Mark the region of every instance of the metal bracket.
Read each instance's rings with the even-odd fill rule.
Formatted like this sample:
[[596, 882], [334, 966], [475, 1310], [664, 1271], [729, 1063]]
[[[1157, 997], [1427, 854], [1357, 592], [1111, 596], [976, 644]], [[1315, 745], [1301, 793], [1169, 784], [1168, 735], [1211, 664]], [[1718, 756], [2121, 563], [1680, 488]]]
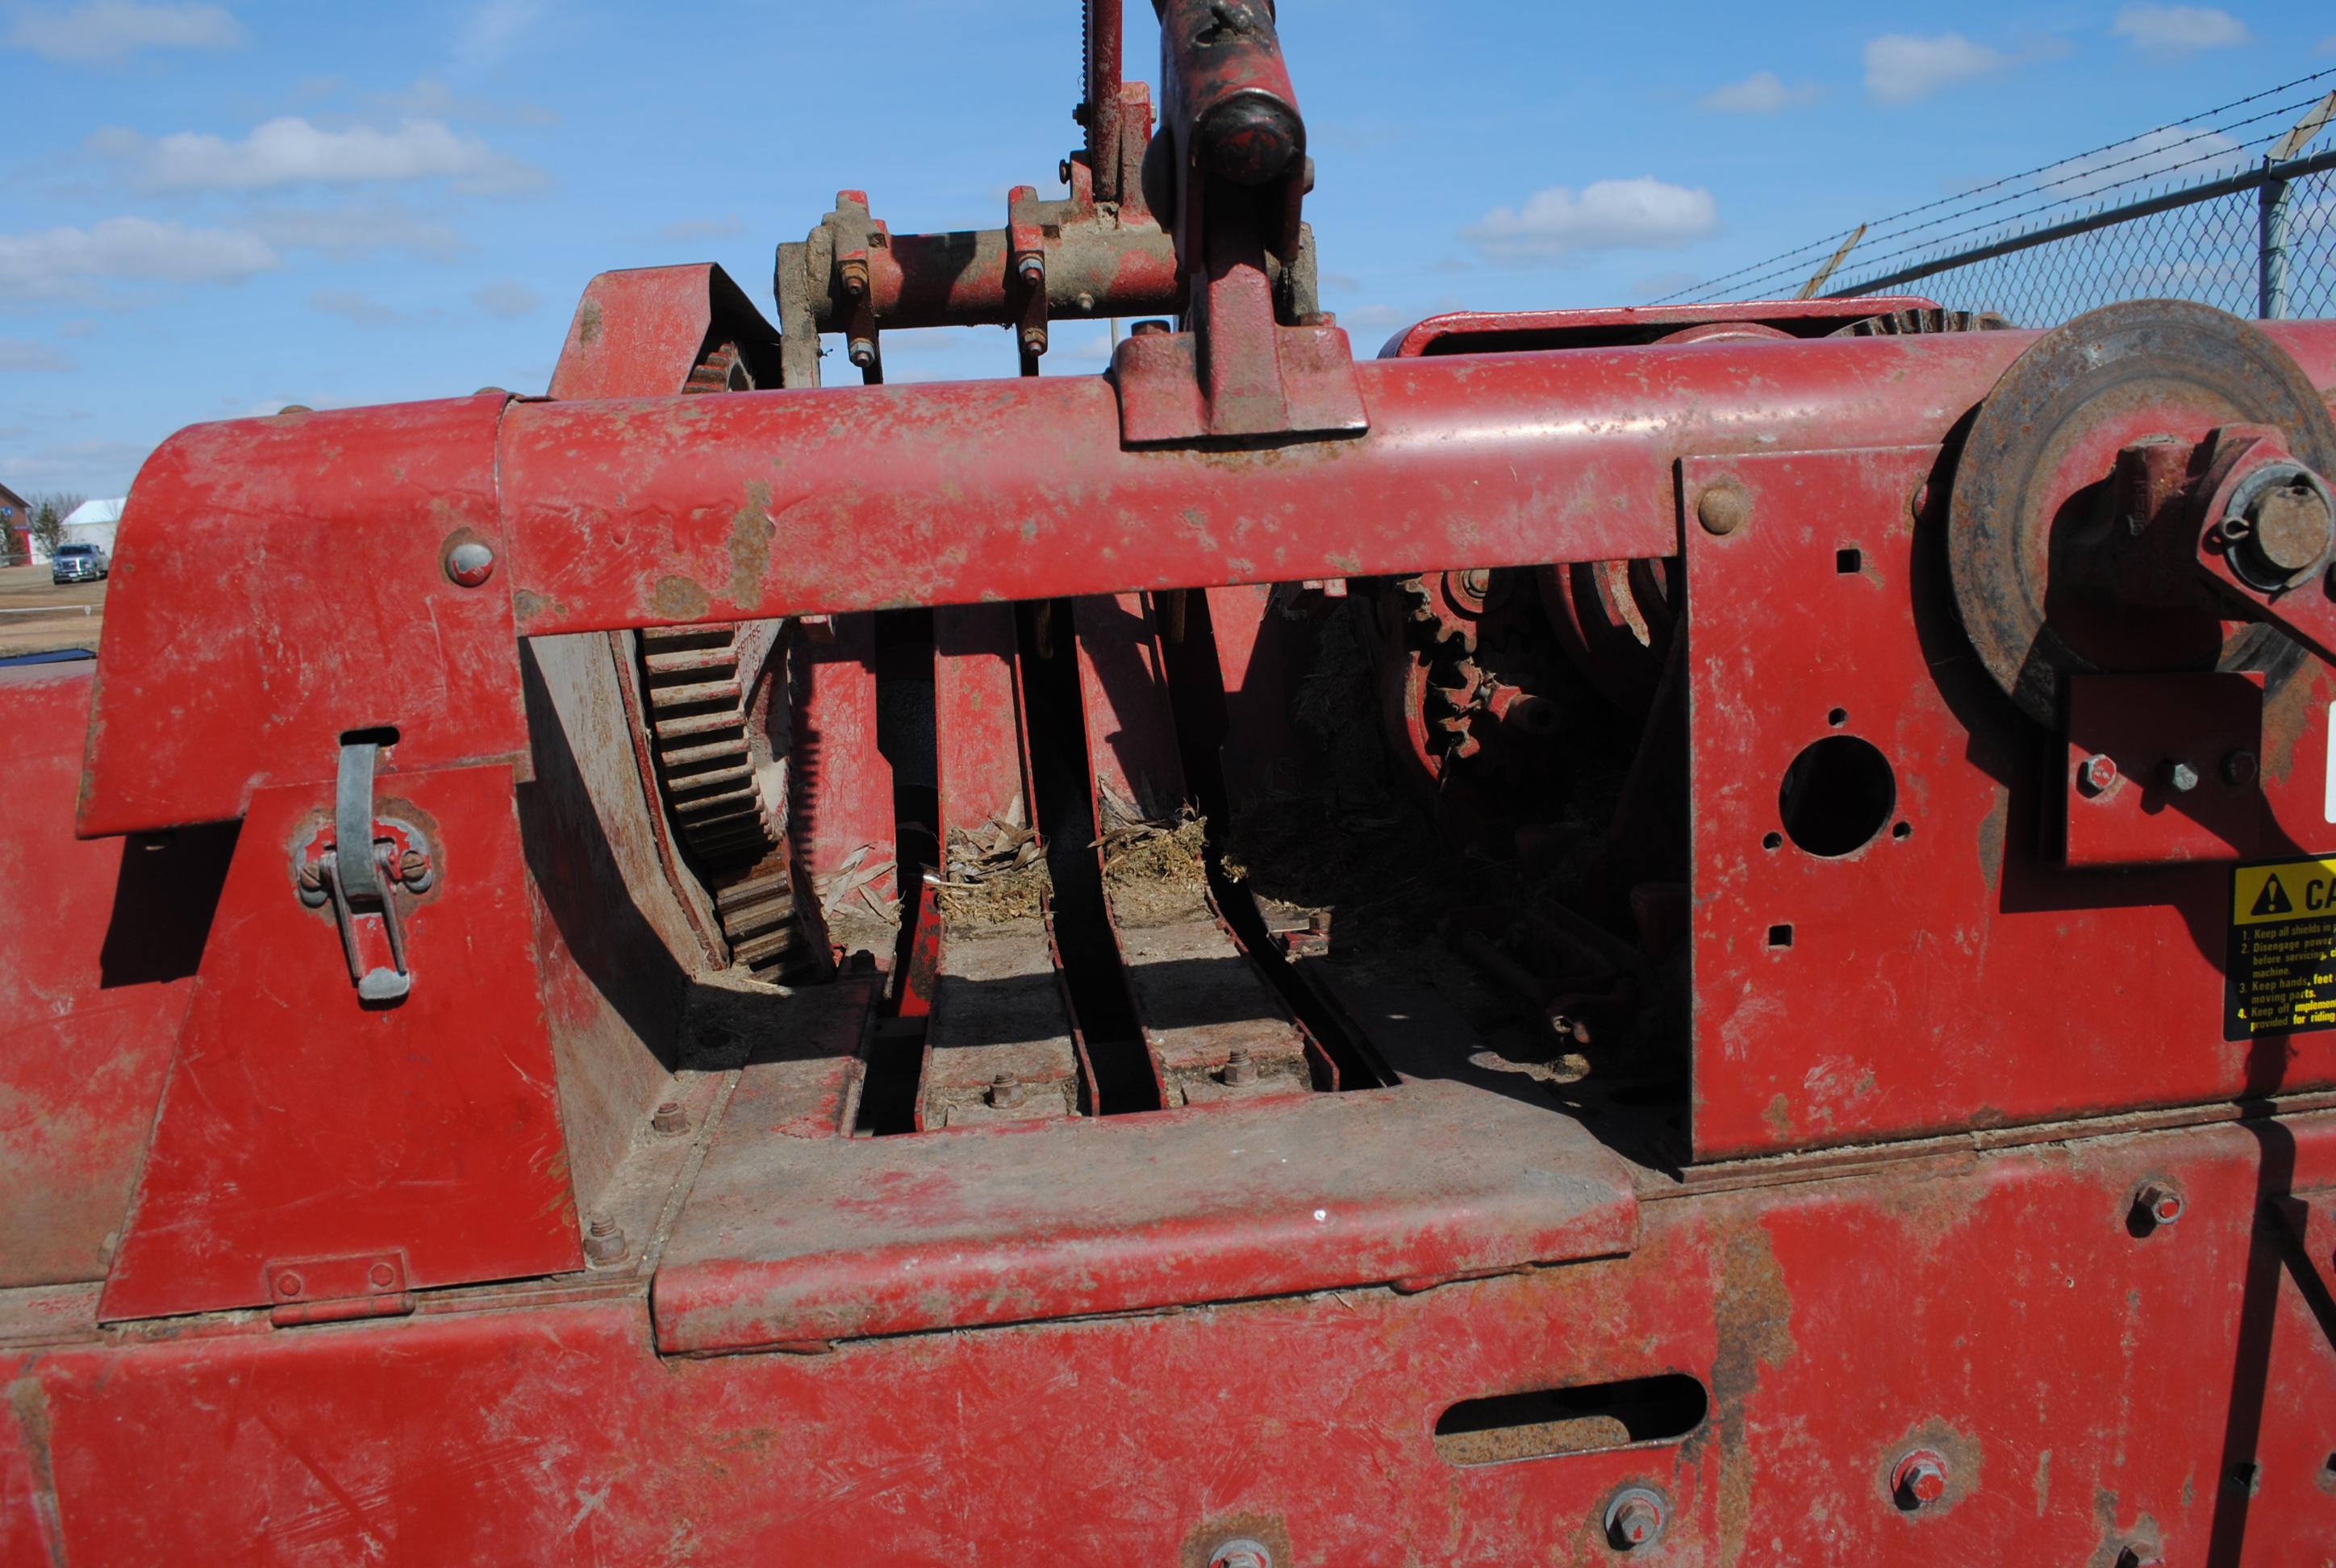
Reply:
[[[343, 740], [335, 790], [334, 844], [319, 852], [299, 880], [303, 902], [330, 904], [350, 977], [362, 1001], [375, 1006], [394, 1004], [411, 992], [413, 980], [394, 897], [401, 883], [423, 891], [432, 876], [426, 855], [409, 869], [396, 837], [381, 835], [375, 813], [375, 775], [381, 742], [375, 737]], [[391, 957], [389, 966], [368, 966], [361, 957], [356, 921], [361, 913], [378, 914]]]
[[304, 1260], [270, 1261], [264, 1269], [271, 1320], [277, 1327], [406, 1315], [414, 1306], [404, 1254], [400, 1251]]

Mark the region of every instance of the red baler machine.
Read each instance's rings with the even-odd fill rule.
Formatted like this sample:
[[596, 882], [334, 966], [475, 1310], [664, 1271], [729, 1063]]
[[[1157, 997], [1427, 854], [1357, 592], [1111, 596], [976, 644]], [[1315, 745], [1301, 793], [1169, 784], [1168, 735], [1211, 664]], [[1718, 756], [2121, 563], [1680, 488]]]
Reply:
[[[896, 236], [855, 191], [776, 258], [774, 327], [713, 267], [604, 274], [580, 303], [546, 397], [477, 396], [198, 425], [151, 457], [128, 502], [99, 663], [1, 671], [0, 1562], [1051, 1563], [1307, 1568], [1442, 1563], [2321, 1564], [2336, 1558], [2336, 327], [2142, 301], [2036, 333], [1908, 297], [1435, 317], [1362, 361], [1316, 298], [1305, 131], [1265, 0], [1160, 0], [1162, 104], [1122, 76], [1118, 0], [1089, 0], [1084, 135], [1056, 200], [1017, 186], [999, 229]], [[1013, 334], [1020, 377], [886, 386], [886, 333], [983, 323]], [[1139, 318], [1104, 375], [1038, 375], [1056, 321]], [[865, 385], [820, 387], [823, 337]]]

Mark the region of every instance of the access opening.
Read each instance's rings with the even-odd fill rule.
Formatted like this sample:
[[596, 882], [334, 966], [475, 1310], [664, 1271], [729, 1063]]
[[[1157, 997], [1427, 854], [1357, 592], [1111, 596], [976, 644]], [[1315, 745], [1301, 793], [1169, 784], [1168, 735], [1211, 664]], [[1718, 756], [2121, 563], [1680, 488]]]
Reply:
[[1709, 1407], [1707, 1390], [1693, 1376], [1673, 1373], [1614, 1382], [1518, 1393], [1462, 1401], [1445, 1410], [1434, 1427], [1434, 1441], [1440, 1456], [1455, 1466], [1474, 1466], [1562, 1455], [1584, 1454], [1683, 1439], [1702, 1424]]
[[1779, 792], [1779, 811], [1784, 829], [1796, 846], [1811, 854], [1829, 858], [1847, 855], [1867, 844], [1890, 823], [1895, 803], [1895, 775], [1886, 757], [1870, 743], [1854, 735], [1834, 734], [1804, 747], [1787, 769]]

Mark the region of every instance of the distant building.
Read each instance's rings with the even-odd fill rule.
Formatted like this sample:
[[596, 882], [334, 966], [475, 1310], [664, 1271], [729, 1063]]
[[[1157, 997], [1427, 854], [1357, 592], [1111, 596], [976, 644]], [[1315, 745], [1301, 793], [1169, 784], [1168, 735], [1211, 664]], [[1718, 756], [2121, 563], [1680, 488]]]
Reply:
[[32, 517], [30, 505], [23, 498], [4, 485], [0, 485], [0, 564], [19, 564], [31, 560], [32, 547], [30, 530]]
[[59, 542], [95, 544], [110, 554], [113, 551], [117, 528], [124, 508], [126, 498], [88, 501], [70, 513], [63, 521]]

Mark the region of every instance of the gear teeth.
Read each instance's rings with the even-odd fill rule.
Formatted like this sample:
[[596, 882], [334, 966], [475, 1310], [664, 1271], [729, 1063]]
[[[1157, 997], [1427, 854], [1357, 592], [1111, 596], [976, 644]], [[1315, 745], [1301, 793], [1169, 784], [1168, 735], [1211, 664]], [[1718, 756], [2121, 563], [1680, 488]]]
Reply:
[[[639, 637], [651, 752], [676, 836], [685, 845], [710, 891], [734, 961], [762, 979], [789, 981], [822, 976], [831, 958], [816, 911], [802, 912], [794, 901], [780, 808], [764, 794], [751, 728], [751, 684], [741, 679], [741, 638], [745, 628], [732, 623], [644, 628]], [[682, 391], [696, 394], [752, 390], [753, 383], [735, 344], [723, 343], [708, 351], [693, 368]]]

